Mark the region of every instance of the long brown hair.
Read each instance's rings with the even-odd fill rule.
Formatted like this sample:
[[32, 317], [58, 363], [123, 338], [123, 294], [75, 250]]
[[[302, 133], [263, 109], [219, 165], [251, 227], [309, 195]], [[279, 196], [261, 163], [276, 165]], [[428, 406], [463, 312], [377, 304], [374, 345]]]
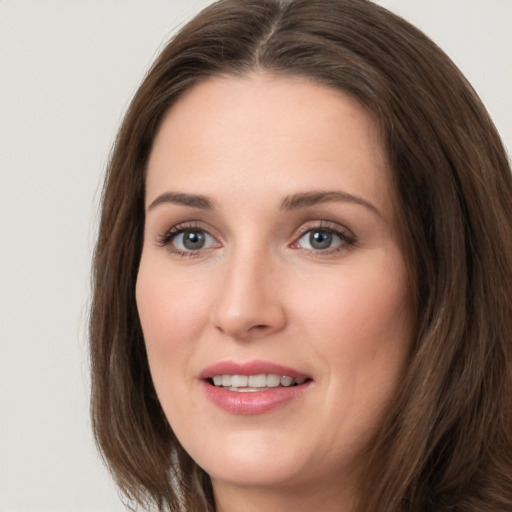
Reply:
[[119, 132], [107, 171], [93, 272], [94, 293], [90, 319], [92, 382], [92, 419], [97, 442], [119, 486], [130, 500], [168, 510], [202, 511], [215, 509], [209, 478], [183, 450], [163, 414], [151, 380], [135, 300], [135, 287], [144, 226], [145, 166], [162, 117], [186, 89], [215, 75], [244, 75], [259, 70], [280, 75], [301, 75], [348, 93], [369, 109], [379, 122], [395, 192], [402, 243], [416, 295], [417, 333], [399, 394], [369, 452], [369, 463], [361, 483], [361, 510], [384, 512], [443, 511], [488, 512], [512, 510], [512, 181], [509, 163], [497, 132], [475, 92], [447, 56], [421, 32], [397, 16], [366, 0], [221, 0], [200, 13], [171, 40], [154, 63], [132, 101]]

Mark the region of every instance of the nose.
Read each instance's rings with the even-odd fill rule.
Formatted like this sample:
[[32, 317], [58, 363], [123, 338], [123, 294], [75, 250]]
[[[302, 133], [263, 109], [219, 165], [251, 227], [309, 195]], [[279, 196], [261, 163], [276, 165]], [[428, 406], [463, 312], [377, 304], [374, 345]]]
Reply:
[[277, 333], [286, 326], [286, 316], [281, 289], [276, 278], [277, 270], [270, 261], [253, 253], [239, 256], [226, 263], [225, 279], [221, 286], [217, 300], [213, 308], [211, 320], [216, 329], [226, 335], [239, 340], [255, 339]]

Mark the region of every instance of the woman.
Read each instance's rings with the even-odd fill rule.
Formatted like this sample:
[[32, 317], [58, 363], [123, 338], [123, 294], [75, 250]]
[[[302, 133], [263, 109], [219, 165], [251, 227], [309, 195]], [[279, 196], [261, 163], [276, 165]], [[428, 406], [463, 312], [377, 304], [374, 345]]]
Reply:
[[512, 511], [511, 382], [512, 332], [512, 183], [508, 161], [494, 126], [474, 92], [448, 58], [420, 32], [396, 16], [365, 0], [221, 0], [200, 13], [163, 50], [136, 94], [120, 130], [106, 179], [101, 224], [94, 264], [94, 299], [90, 323], [93, 382], [92, 411], [96, 439], [121, 489], [132, 500], [163, 510]]

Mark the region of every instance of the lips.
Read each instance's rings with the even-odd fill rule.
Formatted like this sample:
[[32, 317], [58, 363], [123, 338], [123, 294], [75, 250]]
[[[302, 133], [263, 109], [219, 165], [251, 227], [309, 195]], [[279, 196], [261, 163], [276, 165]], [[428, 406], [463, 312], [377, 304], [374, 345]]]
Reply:
[[275, 374], [286, 375], [293, 378], [304, 377], [308, 377], [307, 375], [291, 368], [265, 361], [259, 360], [252, 360], [254, 361], [243, 362], [223, 361], [215, 364], [204, 369], [199, 376], [202, 379], [208, 379], [212, 378], [216, 375], [230, 374], [231, 375], [240, 375]]
[[241, 363], [230, 361], [222, 361], [203, 370], [199, 376], [204, 391], [208, 399], [215, 405], [221, 409], [232, 414], [252, 415], [265, 413], [288, 402], [301, 396], [310, 386], [312, 379], [307, 375], [291, 368], [265, 361], [253, 361]]

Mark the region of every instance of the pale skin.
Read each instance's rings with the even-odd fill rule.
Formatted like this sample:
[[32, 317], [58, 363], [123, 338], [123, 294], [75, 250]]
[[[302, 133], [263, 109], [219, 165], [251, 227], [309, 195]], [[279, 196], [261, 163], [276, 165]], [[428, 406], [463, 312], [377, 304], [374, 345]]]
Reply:
[[[147, 174], [145, 235], [136, 293], [152, 377], [164, 412], [183, 446], [212, 479], [217, 511], [355, 512], [358, 476], [366, 463], [367, 451], [398, 388], [406, 366], [413, 330], [413, 307], [405, 261], [397, 239], [396, 216], [384, 152], [373, 119], [359, 104], [342, 93], [305, 79], [255, 73], [245, 78], [217, 77], [190, 89], [166, 115], [152, 148]], [[208, 400], [199, 374], [207, 367], [226, 360], [240, 362], [263, 360], [291, 368], [309, 377], [307, 389], [299, 396], [268, 411], [250, 415], [227, 412]]]

